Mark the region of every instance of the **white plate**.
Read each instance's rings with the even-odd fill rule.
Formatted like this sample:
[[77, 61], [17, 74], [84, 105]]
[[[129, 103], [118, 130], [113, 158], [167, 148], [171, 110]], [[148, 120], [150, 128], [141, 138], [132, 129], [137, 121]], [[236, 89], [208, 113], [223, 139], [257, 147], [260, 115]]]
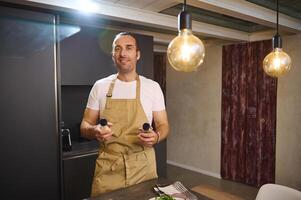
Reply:
[[[185, 200], [182, 198], [172, 197], [176, 200]], [[148, 200], [155, 200], [157, 198], [155, 197], [152, 198]]]

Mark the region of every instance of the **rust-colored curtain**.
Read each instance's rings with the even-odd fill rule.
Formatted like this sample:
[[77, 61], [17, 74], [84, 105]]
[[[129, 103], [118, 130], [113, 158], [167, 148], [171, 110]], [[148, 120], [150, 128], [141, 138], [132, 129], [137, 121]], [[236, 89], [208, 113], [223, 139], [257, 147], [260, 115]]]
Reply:
[[277, 79], [267, 76], [262, 69], [262, 62], [264, 58], [272, 49], [270, 40], [268, 41], [263, 41], [223, 46], [222, 77], [222, 131], [221, 164], [221, 174], [222, 178], [240, 182], [259, 187], [266, 183], [274, 183], [275, 179], [275, 149], [276, 127], [276, 107]]

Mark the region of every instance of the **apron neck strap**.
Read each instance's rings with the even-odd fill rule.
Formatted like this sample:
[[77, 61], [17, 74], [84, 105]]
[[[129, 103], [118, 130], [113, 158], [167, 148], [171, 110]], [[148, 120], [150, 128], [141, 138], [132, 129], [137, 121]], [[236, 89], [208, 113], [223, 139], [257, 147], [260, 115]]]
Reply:
[[136, 100], [140, 100], [140, 79], [138, 73], [136, 76]]
[[[111, 98], [112, 96], [113, 91], [115, 84], [115, 83], [117, 79], [118, 73], [115, 78], [112, 81], [109, 88], [108, 92], [106, 96], [107, 98]], [[136, 99], [140, 99], [140, 79], [138, 73], [136, 76]]]
[[109, 87], [109, 89], [106, 95], [107, 98], [111, 98], [112, 96], [114, 86], [117, 79], [118, 74], [116, 74], [116, 75], [113, 79]]

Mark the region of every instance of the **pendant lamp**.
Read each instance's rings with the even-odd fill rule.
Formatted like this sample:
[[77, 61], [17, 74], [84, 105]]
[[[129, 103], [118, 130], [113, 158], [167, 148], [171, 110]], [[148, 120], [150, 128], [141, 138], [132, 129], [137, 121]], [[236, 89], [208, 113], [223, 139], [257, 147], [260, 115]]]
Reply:
[[192, 22], [191, 15], [186, 10], [186, 0], [184, 0], [183, 10], [179, 13], [178, 18], [178, 29], [179, 31], [178, 36], [173, 39], [168, 46], [167, 52], [167, 56], [170, 64], [174, 69], [178, 71], [189, 72], [196, 71], [197, 69], [203, 62], [205, 54], [205, 50], [203, 42], [197, 37], [192, 34]]
[[291, 66], [291, 59], [288, 54], [283, 51], [282, 48], [282, 42], [281, 37], [278, 31], [279, 31], [279, 4], [278, 0], [277, 1], [277, 32], [272, 41], [273, 51], [266, 56], [263, 61], [263, 68], [266, 74], [267, 74], [272, 77], [278, 77], [284, 74], [290, 70]]

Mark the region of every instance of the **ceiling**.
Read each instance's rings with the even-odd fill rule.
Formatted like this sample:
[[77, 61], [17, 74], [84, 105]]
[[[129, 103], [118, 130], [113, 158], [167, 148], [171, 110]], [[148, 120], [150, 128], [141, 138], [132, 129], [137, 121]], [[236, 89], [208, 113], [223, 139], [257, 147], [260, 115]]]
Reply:
[[[287, 15], [301, 20], [301, 1], [299, 0], [279, 0], [279, 11], [282, 13]], [[266, 7], [266, 8], [276, 10], [276, 0], [246, 0], [249, 2], [254, 3], [261, 6]]]
[[[250, 41], [266, 39], [270, 39], [275, 33], [276, 11], [275, 13], [276, 4], [276, 0], [187, 0], [187, 4], [188, 10], [192, 15], [193, 22], [192, 27], [194, 34], [202, 38], [208, 39], [215, 38], [232, 41]], [[95, 3], [91, 11], [104, 20], [111, 26], [120, 27], [126, 31], [130, 31], [154, 36], [155, 42], [167, 44], [177, 33], [177, 16], [182, 7], [183, 0], [91, 0]], [[281, 34], [297, 34], [301, 33], [301, 0], [279, 0], [279, 7], [280, 13], [279, 20], [280, 30]], [[68, 11], [78, 11], [81, 7], [75, 3], [77, 0], [72, 1], [56, 0], [49, 1], [45, 0], [29, 0], [25, 1], [11, 0], [10, 1], [46, 8]]]
[[[192, 20], [199, 21], [197, 22], [202, 22], [233, 29], [247, 32], [249, 33], [258, 31], [262, 31], [271, 30], [271, 28], [266, 26], [255, 23], [226, 15], [196, 7], [192, 6], [187, 6], [187, 9], [192, 16]], [[174, 6], [166, 9], [160, 12], [161, 13], [170, 15], [174, 16], [178, 16], [183, 7], [183, 4], [178, 4]]]
[[[193, 0], [187, 0], [187, 10], [192, 14], [193, 24], [193, 29], [196, 35], [203, 38], [216, 38], [232, 40], [257, 40], [270, 38], [275, 34], [276, 8], [276, 0]], [[118, 6], [124, 6], [135, 9], [149, 11], [167, 16], [173, 16], [176, 20], [178, 14], [181, 10], [184, 2], [180, 0], [99, 0], [94, 0], [99, 3], [109, 3]], [[279, 19], [281, 34], [292, 34], [301, 33], [301, 0], [279, 0], [280, 20]], [[161, 28], [154, 26], [145, 26], [148, 28], [142, 30], [171, 34], [175, 35], [177, 30], [173, 29], [171, 33], [169, 27]], [[207, 26], [210, 31], [203, 31]], [[165, 18], [162, 17], [163, 22]], [[224, 32], [226, 34], [220, 34]]]

